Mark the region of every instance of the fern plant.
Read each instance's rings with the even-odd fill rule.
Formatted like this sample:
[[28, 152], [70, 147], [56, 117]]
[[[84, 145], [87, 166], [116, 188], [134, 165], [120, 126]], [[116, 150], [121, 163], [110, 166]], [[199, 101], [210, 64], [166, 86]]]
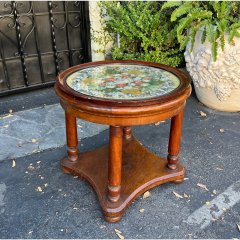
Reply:
[[[195, 41], [195, 37], [198, 30], [202, 27], [204, 27], [201, 42], [204, 43], [206, 39], [212, 44], [212, 50], [213, 60], [216, 61], [217, 57], [217, 53], [218, 43], [220, 39], [220, 42], [222, 51], [224, 51], [225, 42], [224, 35], [225, 31], [229, 31], [228, 43], [232, 42], [234, 46], [233, 40], [234, 36], [240, 37], [240, 33], [238, 31], [240, 28], [240, 2], [238, 1], [181, 1], [168, 1], [162, 6], [162, 10], [168, 9], [172, 9], [171, 19], [172, 23], [178, 20], [177, 35], [178, 40], [180, 44], [180, 49], [183, 49], [190, 40], [191, 42], [191, 52]], [[191, 29], [190, 34], [187, 34], [187, 29]]]
[[[161, 10], [163, 2], [151, 1], [122, 1], [121, 3], [117, 1], [102, 1], [99, 2], [102, 30], [95, 31], [92, 37], [93, 40], [101, 45], [102, 49], [97, 49], [94, 51], [104, 51], [106, 45], [111, 39], [116, 42], [116, 34], [118, 34], [120, 38], [120, 45], [114, 47], [112, 51], [112, 59], [133, 60], [139, 60], [156, 62], [166, 64], [175, 67], [180, 66], [184, 64], [183, 50], [179, 50], [180, 43], [179, 45], [177, 38], [177, 26], [176, 22], [170, 22], [171, 13], [171, 9]], [[104, 37], [97, 37], [97, 34]]]

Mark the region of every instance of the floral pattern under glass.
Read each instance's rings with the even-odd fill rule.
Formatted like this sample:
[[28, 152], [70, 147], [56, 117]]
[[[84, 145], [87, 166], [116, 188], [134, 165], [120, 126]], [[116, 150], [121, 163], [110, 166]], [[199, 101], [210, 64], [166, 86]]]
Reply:
[[157, 97], [167, 94], [176, 89], [180, 84], [180, 79], [171, 73], [162, 69], [141, 65], [119, 64], [109, 64], [107, 65], [101, 65], [82, 69], [73, 73], [67, 77], [66, 82], [69, 87], [76, 91], [89, 96], [112, 99], [141, 99]]

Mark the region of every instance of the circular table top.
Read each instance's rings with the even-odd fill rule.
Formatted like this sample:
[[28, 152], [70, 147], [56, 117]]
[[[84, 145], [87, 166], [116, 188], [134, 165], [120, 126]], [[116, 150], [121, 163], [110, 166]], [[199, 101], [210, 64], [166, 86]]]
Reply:
[[66, 82], [69, 87], [77, 92], [94, 97], [109, 99], [145, 99], [162, 96], [169, 93], [178, 88], [181, 81], [177, 76], [163, 69], [145, 65], [127, 64], [105, 64], [101, 65], [80, 69], [72, 73], [66, 78]]
[[60, 89], [69, 96], [82, 101], [90, 102], [101, 105], [122, 106], [135, 106], [152, 105], [150, 104], [165, 102], [178, 97], [188, 88], [190, 81], [184, 73], [172, 67], [161, 64], [149, 62], [124, 60], [116, 60], [114, 61], [104, 61], [87, 63], [72, 67], [60, 73], [57, 78], [57, 84]]

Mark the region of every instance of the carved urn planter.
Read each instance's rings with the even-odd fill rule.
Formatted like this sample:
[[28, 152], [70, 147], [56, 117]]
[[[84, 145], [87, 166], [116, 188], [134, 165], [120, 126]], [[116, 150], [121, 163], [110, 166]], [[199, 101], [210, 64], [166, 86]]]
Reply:
[[211, 45], [207, 40], [201, 45], [201, 39], [203, 31], [203, 27], [197, 34], [195, 38], [195, 42], [193, 47], [193, 51], [190, 53], [191, 42], [189, 42], [184, 53], [185, 57], [187, 70], [192, 78], [194, 84], [197, 97], [202, 103], [211, 108], [222, 111], [227, 111], [231, 112], [240, 111], [240, 38], [234, 37], [232, 42], [228, 45], [228, 39], [229, 33], [225, 32], [225, 46], [224, 53], [221, 49], [220, 42], [218, 44], [217, 62], [213, 61]]

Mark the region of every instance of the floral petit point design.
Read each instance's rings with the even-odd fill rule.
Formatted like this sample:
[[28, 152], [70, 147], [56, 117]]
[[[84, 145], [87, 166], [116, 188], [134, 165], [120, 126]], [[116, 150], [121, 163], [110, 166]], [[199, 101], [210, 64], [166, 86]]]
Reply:
[[132, 86], [125, 86], [124, 89], [132, 89]]
[[134, 84], [140, 85], [144, 83], [143, 81], [133, 81]]
[[113, 78], [107, 78], [106, 77], [105, 82], [113, 82], [117, 79]]
[[120, 78], [131, 78], [131, 77], [127, 75], [124, 75]]
[[94, 82], [94, 84], [99, 84], [104, 83], [104, 81], [99, 79], [95, 79]]
[[69, 81], [67, 80], [68, 85], [78, 92], [88, 95], [104, 98], [126, 99], [149, 98], [162, 95], [167, 93], [173, 90], [178, 86], [177, 82], [172, 80], [171, 74], [162, 70], [149, 67], [140, 67], [128, 65], [124, 66], [106, 66], [95, 67], [78, 71], [75, 75], [73, 74]]
[[126, 85], [124, 84], [118, 84], [115, 86], [120, 87], [124, 87]]

